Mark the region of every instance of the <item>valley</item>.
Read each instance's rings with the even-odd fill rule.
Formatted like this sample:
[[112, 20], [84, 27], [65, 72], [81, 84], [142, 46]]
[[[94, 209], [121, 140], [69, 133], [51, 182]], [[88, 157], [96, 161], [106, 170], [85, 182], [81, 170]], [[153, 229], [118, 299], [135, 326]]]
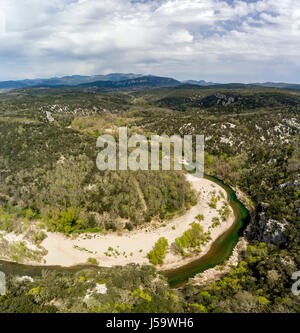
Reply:
[[[0, 242], [1, 270], [7, 273], [8, 293], [0, 304], [1, 311], [11, 311], [15, 303], [22, 304], [18, 311], [91, 312], [135, 312], [139, 311], [190, 312], [238, 311], [246, 298], [251, 311], [298, 311], [298, 300], [290, 295], [289, 278], [299, 264], [299, 105], [300, 97], [298, 92], [273, 88], [178, 85], [173, 87], [133, 89], [129, 87], [113, 88], [108, 91], [92, 90], [88, 87], [74, 88], [24, 88], [2, 92], [0, 96], [0, 138], [2, 144], [0, 158]], [[216, 178], [198, 179], [181, 171], [99, 171], [96, 167], [96, 139], [104, 133], [116, 137], [120, 126], [127, 126], [129, 133], [144, 134], [148, 139], [154, 134], [205, 135], [205, 173]], [[204, 284], [206, 271], [212, 279]]]
[[[218, 226], [212, 228], [214, 218], [218, 219], [220, 216], [218, 212], [226, 202], [220, 200], [215, 208], [211, 208], [209, 205], [213, 191], [221, 191], [223, 199], [227, 195], [225, 191], [212, 182], [206, 179], [199, 179], [191, 175], [187, 175], [188, 179], [199, 195], [199, 199], [198, 203], [183, 215], [166, 222], [164, 226], [158, 225], [154, 225], [135, 231], [127, 232], [122, 235], [111, 234], [103, 235], [83, 234], [78, 237], [66, 237], [57, 233], [46, 233], [46, 237], [40, 244], [47, 254], [44, 256], [42, 261], [45, 266], [64, 266], [62, 267], [74, 266], [87, 263], [89, 258], [93, 258], [100, 266], [107, 267], [111, 267], [117, 265], [124, 265], [132, 263], [139, 264], [150, 264], [147, 256], [158, 239], [163, 236], [167, 239], [170, 245], [187, 230], [193, 222], [197, 221], [197, 217], [200, 213], [205, 217], [200, 223], [204, 233], [210, 231], [210, 236], [211, 240], [201, 247], [201, 254], [196, 254], [186, 257], [182, 257], [174, 251], [169, 250], [162, 266], [158, 266], [160, 270], [168, 270], [182, 266], [204, 255], [210, 248], [213, 242], [228, 229], [232, 226], [234, 218], [233, 212], [228, 214], [228, 218], [224, 221], [220, 222]], [[41, 264], [30, 261], [27, 264]], [[34, 243], [28, 246], [34, 247]]]

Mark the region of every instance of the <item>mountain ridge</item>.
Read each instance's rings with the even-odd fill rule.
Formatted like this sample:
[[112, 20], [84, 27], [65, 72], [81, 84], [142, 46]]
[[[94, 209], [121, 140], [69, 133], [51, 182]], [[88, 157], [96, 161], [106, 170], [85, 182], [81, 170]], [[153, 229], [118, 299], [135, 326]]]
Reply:
[[55, 77], [44, 79], [39, 78], [35, 79], [14, 80], [0, 81], [0, 90], [9, 89], [32, 88], [39, 88], [43, 87], [50, 88], [61, 88], [72, 87], [85, 88], [112, 89], [137, 88], [147, 88], [172, 87], [182, 85], [204, 87], [216, 87], [232, 89], [233, 88], [254, 87], [273, 88], [300, 91], [300, 84], [280, 82], [246, 83], [222, 83], [208, 82], [204, 80], [188, 80], [180, 81], [173, 78], [160, 76], [148, 75], [129, 73], [112, 73], [104, 75], [94, 75], [90, 76], [78, 75], [72, 75], [60, 77]]

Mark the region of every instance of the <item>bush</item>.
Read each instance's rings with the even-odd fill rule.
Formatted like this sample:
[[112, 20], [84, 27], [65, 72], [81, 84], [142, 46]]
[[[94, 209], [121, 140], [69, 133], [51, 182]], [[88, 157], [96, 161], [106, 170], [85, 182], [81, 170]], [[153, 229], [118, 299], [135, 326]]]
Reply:
[[177, 237], [175, 241], [177, 248], [178, 252], [180, 252], [183, 256], [187, 256], [190, 254], [184, 250], [189, 249], [195, 249], [199, 251], [200, 251], [200, 244], [201, 238], [203, 235], [203, 228], [198, 224], [194, 222], [191, 226], [193, 227], [192, 228], [184, 232], [182, 236], [178, 238]]
[[125, 226], [125, 227], [128, 231], [132, 231], [133, 230], [133, 226], [132, 223], [128, 223], [128, 221]]
[[57, 210], [53, 211], [50, 212], [48, 217], [46, 219], [46, 223], [50, 231], [53, 231], [62, 232], [66, 234], [70, 234], [70, 233], [78, 231], [85, 228], [86, 226], [84, 221], [78, 217], [79, 213], [77, 209], [70, 208], [66, 211], [61, 212]]
[[99, 264], [97, 260], [94, 258], [88, 258], [87, 262], [90, 264], [94, 265], [98, 265]]
[[158, 264], [162, 265], [169, 245], [167, 239], [163, 237], [161, 237], [155, 244], [154, 249], [149, 252], [147, 256], [150, 262], [154, 265], [158, 265]]

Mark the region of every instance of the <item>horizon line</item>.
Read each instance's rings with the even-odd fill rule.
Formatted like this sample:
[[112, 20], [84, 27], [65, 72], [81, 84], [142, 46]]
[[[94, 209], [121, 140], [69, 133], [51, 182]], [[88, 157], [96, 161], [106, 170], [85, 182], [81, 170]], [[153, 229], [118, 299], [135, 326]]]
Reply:
[[0, 79], [0, 82], [16, 82], [28, 80], [42, 80], [59, 79], [67, 77], [75, 77], [77, 76], [82, 77], [105, 76], [114, 74], [129, 75], [141, 75], [141, 77], [151, 76], [155, 77], [159, 77], [170, 78], [178, 81], [183, 83], [187, 81], [196, 81], [198, 82], [203, 81], [207, 83], [220, 84], [257, 84], [272, 83], [279, 84], [284, 83], [282, 84], [300, 85], [300, 80], [299, 82], [279, 81], [273, 81], [269, 80], [265, 81], [230, 81], [222, 82], [222, 80], [217, 82], [207, 79], [202, 78], [194, 79], [183, 79], [185, 80], [178, 79], [174, 76], [170, 76], [147, 74], [142, 73], [126, 72], [112, 72], [107, 74], [89, 74], [91, 75], [83, 74], [75, 74], [57, 75], [46, 77], [30, 77], [32, 78], [27, 77], [20, 79]]

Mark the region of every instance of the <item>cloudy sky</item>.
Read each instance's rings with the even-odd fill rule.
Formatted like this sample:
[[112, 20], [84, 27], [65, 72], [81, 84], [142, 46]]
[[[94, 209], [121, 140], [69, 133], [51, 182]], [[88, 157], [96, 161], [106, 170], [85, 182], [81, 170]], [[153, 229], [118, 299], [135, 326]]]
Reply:
[[0, 0], [0, 80], [59, 76], [75, 74], [89, 75], [116, 72], [130, 72], [174, 77], [178, 79], [202, 79], [218, 82], [237, 82], [280, 81], [300, 83], [300, 0], [112, 0]]

